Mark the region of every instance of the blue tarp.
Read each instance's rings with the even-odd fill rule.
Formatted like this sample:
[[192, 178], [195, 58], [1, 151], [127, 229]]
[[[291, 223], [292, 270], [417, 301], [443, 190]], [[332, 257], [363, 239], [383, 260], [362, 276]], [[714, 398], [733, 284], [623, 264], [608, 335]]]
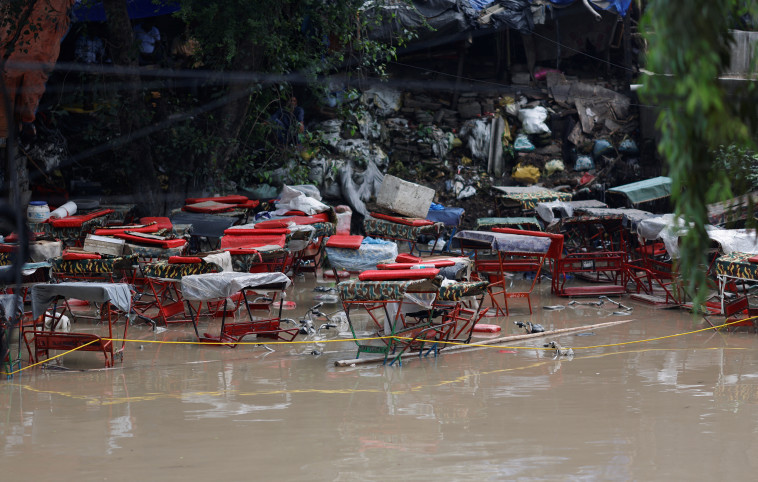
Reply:
[[[630, 0], [589, 0], [596, 8], [603, 10], [610, 10], [614, 11], [624, 17], [632, 1]], [[582, 0], [548, 0], [553, 4], [563, 6], [567, 6]]]
[[[126, 0], [127, 6], [127, 10], [131, 19], [137, 19], [169, 14], [180, 10], [180, 3], [169, 0], [158, 1], [152, 0]], [[106, 21], [105, 9], [102, 2], [88, 1], [79, 1], [74, 5], [73, 12], [75, 21], [92, 21], [101, 22]]]

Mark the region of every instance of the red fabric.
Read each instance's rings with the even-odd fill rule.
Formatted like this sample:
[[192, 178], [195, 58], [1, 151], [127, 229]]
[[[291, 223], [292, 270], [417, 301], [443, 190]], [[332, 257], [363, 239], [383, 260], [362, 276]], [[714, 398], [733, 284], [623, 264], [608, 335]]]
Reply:
[[253, 248], [271, 245], [278, 246], [284, 248], [286, 241], [286, 237], [283, 233], [282, 235], [247, 236], [225, 236], [221, 237], [221, 249], [234, 248]]
[[213, 197], [209, 197], [189, 198], [185, 199], [185, 204], [188, 205], [195, 204], [203, 202], [212, 201], [220, 203], [235, 204], [239, 204], [246, 203], [250, 201], [246, 196], [240, 195], [226, 195], [228, 196]]
[[292, 218], [288, 218], [284, 219], [279, 219], [262, 221], [255, 224], [255, 229], [266, 229], [287, 228], [293, 221], [289, 220]]
[[454, 266], [455, 262], [451, 260], [438, 260], [434, 261], [424, 261], [416, 263], [395, 263], [381, 264], [377, 265], [377, 269], [384, 270], [389, 270], [410, 269], [414, 266], [422, 265], [427, 266], [432, 266], [435, 268]]
[[77, 227], [81, 227], [84, 222], [113, 213], [114, 209], [105, 209], [82, 215], [75, 215], [60, 219], [49, 219], [48, 221], [54, 228]]
[[422, 261], [422, 259], [423, 258], [414, 256], [408, 253], [401, 253], [396, 257], [395, 262], [400, 263], [417, 263]]
[[10, 253], [15, 252], [18, 247], [17, 245], [13, 244], [7, 244], [3, 243], [1, 244], [0, 245], [0, 253]]
[[501, 326], [492, 324], [486, 324], [478, 323], [473, 327], [473, 332], [478, 332], [493, 333], [501, 331]]
[[140, 219], [140, 224], [149, 224], [155, 222], [159, 230], [162, 229], [169, 229], [169, 230], [173, 229], [173, 225], [171, 221], [168, 217], [144, 217]]
[[62, 258], [64, 261], [79, 260], [83, 260], [102, 259], [101, 254], [91, 253], [70, 252], [66, 252], [62, 254]]
[[338, 248], [355, 249], [357, 250], [360, 246], [364, 238], [363, 236], [357, 235], [342, 235], [336, 234], [329, 237], [325, 245], [327, 247]]
[[285, 215], [301, 216], [305, 216], [306, 214], [305, 212], [297, 210], [292, 210], [285, 212]]
[[254, 248], [225, 248], [227, 249], [223, 249], [228, 252], [232, 255], [241, 255], [256, 254], [259, 252]]
[[256, 208], [260, 205], [260, 201], [258, 200], [249, 200], [249, 199], [245, 201], [240, 203], [236, 203], [236, 207], [242, 209], [252, 209]]
[[184, 256], [171, 256], [167, 259], [169, 264], [193, 264], [202, 263], [203, 261], [200, 257]]
[[331, 222], [328, 213], [324, 212], [323, 213], [319, 213], [308, 216], [300, 215], [291, 217], [286, 219], [294, 222], [298, 225], [309, 225], [322, 222]]
[[562, 256], [564, 235], [562, 234], [547, 233], [539, 231], [531, 231], [509, 228], [496, 227], [492, 228], [492, 232], [520, 235], [525, 236], [546, 237], [551, 239], [552, 241], [547, 254], [547, 258], [554, 259], [560, 259]]
[[255, 224], [256, 228], [266, 228], [287, 227], [291, 223], [298, 225], [310, 225], [323, 222], [331, 222], [328, 214], [325, 212], [308, 216], [302, 215], [296, 215], [285, 218], [262, 221]]
[[186, 240], [182, 239], [153, 239], [124, 233], [122, 234], [115, 234], [114, 237], [138, 244], [142, 244], [159, 247], [164, 249], [182, 247], [186, 244]]
[[126, 232], [153, 233], [159, 231], [157, 224], [152, 224], [147, 226], [125, 226], [113, 228], [108, 228], [108, 227], [96, 229], [94, 232], [95, 235], [114, 235], [118, 233], [122, 234]]
[[758, 256], [755, 256], [748, 258], [748, 261], [751, 263], [758, 263]]
[[276, 235], [285, 235], [290, 234], [291, 231], [288, 229], [249, 229], [245, 228], [235, 229], [229, 228], [224, 230], [224, 235], [229, 236], [253, 236]]
[[17, 233], [13, 232], [12, 233], [5, 237], [4, 240], [7, 242], [13, 243], [17, 243], [18, 241], [18, 237]]
[[183, 206], [181, 210], [188, 212], [202, 213], [206, 213], [210, 214], [227, 212], [235, 209], [235, 205], [231, 204], [227, 204], [215, 202], [210, 205], [206, 205], [192, 204]]
[[375, 218], [389, 221], [405, 225], [413, 226], [414, 227], [431, 225], [435, 222], [424, 219], [414, 218], [408, 218], [398, 217], [379, 213], [375, 213], [371, 212], [370, 215]]
[[359, 274], [359, 281], [376, 281], [399, 280], [411, 280], [432, 279], [439, 274], [439, 269], [433, 268], [426, 268], [422, 269], [388, 270], [368, 270]]

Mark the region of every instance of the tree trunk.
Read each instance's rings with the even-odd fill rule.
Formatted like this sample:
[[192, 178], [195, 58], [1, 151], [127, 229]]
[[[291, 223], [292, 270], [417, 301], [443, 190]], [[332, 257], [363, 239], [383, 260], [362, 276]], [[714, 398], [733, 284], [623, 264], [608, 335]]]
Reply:
[[[232, 100], [223, 107], [220, 114], [217, 135], [227, 141], [214, 152], [212, 158], [215, 159], [217, 172], [222, 175], [226, 169], [230, 160], [235, 154], [237, 147], [236, 142], [247, 117], [251, 102], [250, 97], [251, 89], [254, 83], [248, 82], [236, 81], [229, 86], [229, 96]], [[239, 48], [239, 53], [234, 64], [239, 71], [254, 72], [262, 71], [263, 66], [263, 59], [257, 54], [258, 48], [252, 40], [248, 39]]]
[[[156, 170], [153, 164], [151, 148], [149, 138], [142, 138], [132, 143], [128, 143], [126, 148], [119, 151], [117, 155], [122, 156], [129, 166], [128, 171], [132, 180], [132, 191], [140, 213], [144, 215], [157, 215], [164, 214], [164, 209], [161, 192]], [[114, 65], [137, 68], [138, 66], [136, 45], [126, 5], [126, 0], [103, 0], [112, 47], [111, 52]], [[141, 79], [136, 73], [127, 73], [120, 76], [120, 80], [127, 86], [122, 93], [121, 111], [119, 113], [119, 122], [122, 136], [129, 136], [141, 127], [139, 118], [146, 118], [144, 102], [141, 98]]]

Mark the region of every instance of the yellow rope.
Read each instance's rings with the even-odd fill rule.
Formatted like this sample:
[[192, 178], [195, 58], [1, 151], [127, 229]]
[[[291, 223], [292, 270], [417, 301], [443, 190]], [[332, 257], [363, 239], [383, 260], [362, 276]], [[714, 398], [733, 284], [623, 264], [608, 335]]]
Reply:
[[33, 364], [27, 366], [11, 372], [4, 372], [4, 375], [10, 376], [35, 366], [43, 364], [78, 350], [98, 341], [97, 338], [75, 348], [54, 356]]
[[[168, 341], [110, 338], [101, 338], [101, 340], [109, 340], [113, 342], [138, 343], [174, 344], [197, 345], [280, 345], [306, 344], [321, 343], [338, 343], [364, 341], [392, 339], [397, 340], [412, 340], [414, 338], [393, 336], [342, 339], [320, 340], [285, 341], [280, 342], [258, 341], [247, 342], [223, 341], [216, 342], [194, 341]], [[682, 333], [640, 340], [582, 347], [571, 347], [574, 351], [579, 350], [601, 348], [643, 343], [693, 334], [705, 331], [715, 330], [738, 323], [755, 320], [758, 316], [754, 316], [727, 323], [714, 327], [709, 327]], [[488, 348], [523, 350], [541, 350], [550, 351], [554, 348], [526, 346], [508, 346], [489, 344], [482, 344], [442, 341], [421, 339], [418, 343], [433, 343]], [[93, 340], [85, 344], [45, 360], [11, 372], [3, 372], [7, 377], [25, 370], [63, 356], [87, 346], [99, 340]]]

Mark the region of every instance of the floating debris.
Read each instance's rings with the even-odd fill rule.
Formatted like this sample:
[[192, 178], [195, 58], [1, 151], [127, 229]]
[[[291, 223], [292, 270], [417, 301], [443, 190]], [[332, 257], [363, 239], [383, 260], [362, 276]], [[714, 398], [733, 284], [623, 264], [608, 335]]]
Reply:
[[571, 306], [575, 305], [592, 306], [601, 306], [604, 304], [603, 300], [595, 301], [584, 302], [580, 302], [575, 300], [572, 300], [567, 304]]
[[544, 327], [539, 324], [534, 324], [528, 321], [527, 322], [515, 321], [514, 324], [519, 327], [525, 329], [526, 333], [530, 334], [533, 333], [541, 333], [545, 331]]
[[567, 348], [563, 347], [555, 341], [551, 341], [542, 346], [546, 348], [552, 348], [554, 351], [554, 358], [565, 356], [566, 357], [573, 357], [574, 353], [572, 348]]

